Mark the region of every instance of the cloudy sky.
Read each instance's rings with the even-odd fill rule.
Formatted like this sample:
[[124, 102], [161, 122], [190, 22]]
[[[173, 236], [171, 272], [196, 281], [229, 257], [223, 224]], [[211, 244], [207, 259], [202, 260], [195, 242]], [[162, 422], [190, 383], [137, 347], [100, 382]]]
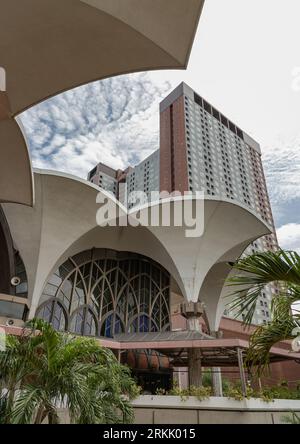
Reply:
[[56, 97], [26, 112], [22, 116], [30, 146], [34, 166], [64, 171], [85, 178], [88, 172], [99, 160], [114, 167], [122, 167], [136, 163], [158, 148], [159, 123], [158, 114], [158, 104], [180, 81], [185, 81], [238, 125], [261, 143], [264, 163], [279, 238], [283, 247], [300, 250], [300, 30], [298, 22], [300, 15], [300, 0], [240, 0], [206, 0], [206, 2], [187, 71], [165, 71], [128, 75], [90, 84]]

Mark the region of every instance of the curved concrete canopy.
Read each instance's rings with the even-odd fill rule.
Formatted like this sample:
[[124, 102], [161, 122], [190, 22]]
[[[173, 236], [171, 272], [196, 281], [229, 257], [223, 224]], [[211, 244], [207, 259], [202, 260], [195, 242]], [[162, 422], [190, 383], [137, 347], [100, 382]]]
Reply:
[[[199, 237], [185, 237], [186, 226], [179, 227], [173, 226], [171, 230], [160, 227], [152, 227], [148, 228], [157, 238], [169, 253], [180, 275], [181, 290], [184, 286], [183, 295], [187, 300], [195, 302], [200, 301], [204, 303], [208, 326], [212, 332], [218, 331], [220, 323], [226, 304], [230, 302], [228, 297], [233, 290], [223, 285], [232, 268], [227, 263], [236, 261], [242, 254], [250, 243], [258, 238], [270, 233], [272, 228], [245, 206], [235, 203], [227, 199], [221, 201], [215, 198], [209, 197], [204, 200], [203, 213], [203, 235]], [[167, 204], [174, 208], [171, 213], [179, 212], [176, 207], [181, 208], [182, 204], [180, 200]], [[166, 206], [166, 202], [149, 206], [152, 207], [158, 206], [162, 207]], [[193, 213], [196, 214], [196, 202], [193, 201]], [[150, 212], [147, 206], [141, 213]], [[134, 209], [129, 213], [135, 213]]]
[[[34, 187], [33, 176], [30, 157], [24, 135], [21, 129], [15, 119], [1, 119], [0, 115], [0, 203], [7, 202], [11, 202], [23, 204], [31, 206], [34, 204]], [[1, 103], [1, 95], [0, 100]]]
[[2, 209], [0, 208], [0, 271], [1, 269], [0, 278], [0, 294], [9, 294], [13, 293], [13, 288], [11, 284], [11, 279], [15, 272], [14, 269], [14, 254], [13, 241], [10, 234], [10, 230]]
[[[203, 302], [205, 310], [207, 323], [211, 333], [218, 331], [223, 314], [226, 307], [234, 298], [229, 296], [233, 293], [232, 287], [224, 285], [225, 280], [236, 273], [230, 267], [229, 263], [235, 260], [243, 253], [249, 244], [249, 240], [237, 246], [226, 254], [220, 261], [213, 265], [211, 269], [208, 272], [202, 284], [199, 295], [199, 301]], [[256, 239], [252, 239], [253, 242]]]
[[[249, 209], [241, 205], [234, 203], [230, 200], [220, 200], [210, 197], [204, 199], [203, 214], [203, 235], [199, 237], [185, 237], [186, 226], [177, 227], [173, 225], [172, 229], [167, 229], [163, 227], [149, 227], [148, 229], [155, 235], [170, 254], [174, 261], [184, 283], [187, 299], [191, 301], [197, 302], [199, 298], [200, 290], [205, 278], [214, 264], [226, 262], [235, 261], [252, 241], [271, 232], [269, 227]], [[171, 202], [171, 206], [175, 207], [182, 204], [179, 202]], [[166, 206], [165, 202], [156, 205], [161, 206]], [[144, 212], [150, 211], [145, 207]], [[192, 204], [196, 206], [196, 200]]]
[[[219, 201], [211, 198], [204, 201], [204, 232], [200, 238], [185, 238], [186, 226], [179, 227], [174, 225], [169, 227], [99, 227], [95, 217], [100, 205], [95, 202], [99, 192], [106, 197], [109, 205], [114, 206], [116, 200], [96, 186], [86, 181], [63, 174], [45, 171], [35, 172], [36, 194], [36, 204], [34, 208], [11, 204], [3, 205], [13, 238], [26, 265], [31, 306], [31, 315], [34, 315], [40, 296], [50, 274], [70, 256], [90, 248], [108, 248], [139, 253], [150, 257], [165, 267], [177, 282], [185, 298], [190, 301], [210, 299], [211, 312], [209, 314], [211, 329], [215, 325], [221, 291], [200, 291], [215, 264], [222, 264], [226, 261], [234, 261], [251, 241], [262, 236], [270, 231], [266, 225], [253, 214], [244, 208], [229, 201]], [[179, 202], [162, 202], [140, 210], [140, 214], [155, 209], [179, 204]], [[126, 209], [117, 202], [121, 216], [126, 216]], [[224, 275], [223, 269], [219, 275], [221, 280]], [[131, 211], [128, 215], [133, 216], [135, 212]]]
[[[204, 0], [122, 0], [0, 0], [0, 77], [0, 188], [0, 202], [16, 202], [27, 205], [33, 205], [33, 196], [32, 175], [26, 146], [22, 133], [13, 118], [26, 109], [52, 96], [64, 91], [89, 82], [121, 74], [158, 69], [178, 69], [186, 67]], [[6, 78], [2, 79], [4, 72]]]
[[25, 109], [53, 95], [91, 81], [126, 73], [156, 69], [185, 68], [187, 63], [204, 0], [42, 0], [0, 0], [0, 43], [1, 65], [6, 70], [7, 90], [12, 115], [16, 115]]
[[[149, 257], [163, 265], [180, 284], [180, 276], [169, 254], [155, 237], [147, 228], [119, 227], [99, 227], [95, 218], [100, 205], [95, 202], [99, 192], [106, 198], [111, 206], [117, 203], [120, 215], [127, 215], [126, 209], [109, 194], [89, 182], [68, 175], [46, 171], [35, 172], [36, 196], [36, 203], [34, 208], [25, 207], [8, 203], [3, 206], [11, 231], [11, 233], [26, 266], [27, 272], [29, 295], [31, 302], [31, 314], [34, 315], [41, 293], [48, 278], [67, 258], [87, 249], [96, 248], [105, 248], [138, 253]], [[180, 290], [185, 291], [182, 285]]]

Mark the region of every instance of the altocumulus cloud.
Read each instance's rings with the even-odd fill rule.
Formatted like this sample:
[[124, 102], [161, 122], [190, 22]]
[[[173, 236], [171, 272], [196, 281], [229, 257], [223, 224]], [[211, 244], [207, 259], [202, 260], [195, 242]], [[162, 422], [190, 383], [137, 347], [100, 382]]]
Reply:
[[300, 255], [300, 224], [288, 224], [279, 228], [277, 231], [278, 238], [280, 246], [285, 249], [290, 250], [294, 250], [298, 252]]
[[275, 217], [279, 226], [284, 225], [291, 222], [296, 223], [300, 223], [300, 151], [300, 137], [291, 141], [279, 141], [275, 147], [271, 148], [265, 148], [263, 151], [263, 157], [268, 187]]
[[67, 92], [46, 101], [36, 106], [22, 114], [21, 119], [24, 126], [32, 157], [34, 167], [59, 170], [82, 177], [86, 177], [88, 171], [100, 161], [116, 168], [122, 168], [128, 165], [137, 163], [158, 148], [159, 115], [158, 104], [170, 88], [169, 82], [156, 84], [150, 80], [147, 73], [128, 75], [92, 83]]
[[[57, 96], [25, 112], [21, 117], [28, 140], [33, 161], [35, 167], [59, 170], [85, 178], [88, 171], [101, 161], [115, 168], [123, 168], [130, 164], [134, 165], [159, 147], [159, 112], [158, 105], [173, 85], [160, 79], [156, 82], [146, 73], [118, 77], [92, 83]], [[282, 246], [289, 248], [299, 248], [300, 204], [300, 137], [292, 141], [279, 141], [277, 146], [263, 148], [263, 156], [269, 191], [277, 225]]]

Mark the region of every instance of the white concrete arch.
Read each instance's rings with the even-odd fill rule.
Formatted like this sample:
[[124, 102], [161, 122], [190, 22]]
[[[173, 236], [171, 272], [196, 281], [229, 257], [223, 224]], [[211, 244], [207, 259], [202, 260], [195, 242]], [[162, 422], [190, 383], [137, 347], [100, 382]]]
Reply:
[[[91, 183], [69, 175], [46, 171], [39, 171], [34, 174], [36, 189], [36, 202], [33, 208], [7, 203], [2, 206], [9, 224], [12, 236], [19, 249], [27, 270], [29, 296], [33, 305], [38, 298], [42, 287], [51, 268], [59, 256], [70, 247], [74, 241], [96, 226], [96, 213], [99, 206], [96, 202], [96, 198], [101, 189]], [[110, 202], [117, 202], [107, 193], [102, 191], [103, 195], [107, 197]], [[122, 213], [122, 204], [117, 203]]]
[[[216, 265], [236, 260], [251, 241], [270, 232], [269, 228], [249, 210], [230, 201], [221, 201], [214, 199], [205, 199], [202, 203], [202, 214], [198, 216], [203, 218], [203, 233], [201, 237], [186, 237], [186, 226], [174, 226], [171, 219], [171, 226], [113, 227], [102, 228], [97, 225], [96, 216], [99, 205], [96, 201], [98, 193], [106, 197], [110, 206], [117, 205], [121, 216], [127, 217], [127, 210], [109, 194], [89, 182], [64, 174], [46, 171], [35, 172], [36, 191], [36, 205], [32, 208], [11, 204], [2, 205], [10, 227], [13, 239], [17, 244], [27, 270], [31, 313], [35, 312], [40, 296], [49, 276], [67, 257], [90, 248], [105, 248], [138, 253], [149, 257], [163, 266], [169, 271], [179, 286], [185, 299], [196, 302], [199, 298], [211, 307], [209, 315], [211, 327], [217, 322], [221, 289], [207, 291], [203, 285]], [[175, 208], [182, 203], [176, 202], [163, 202], [141, 209], [141, 215], [157, 209]], [[197, 205], [199, 201], [193, 200], [192, 204]], [[223, 269], [220, 265], [222, 272], [219, 276], [224, 277]], [[133, 217], [134, 211], [128, 213]]]
[[37, 170], [35, 174], [36, 192], [36, 203], [34, 208], [11, 204], [3, 205], [13, 238], [17, 244], [27, 270], [28, 284], [31, 307], [31, 315], [35, 313], [41, 293], [49, 277], [55, 269], [69, 257], [87, 249], [95, 247], [114, 249], [118, 251], [135, 252], [147, 256], [164, 266], [171, 274], [185, 295], [185, 289], [179, 273], [171, 257], [155, 236], [145, 227], [136, 228], [130, 227], [98, 227], [96, 219], [96, 214], [100, 204], [95, 203], [98, 193], [106, 197], [111, 205], [117, 204], [121, 215], [126, 215], [126, 209], [112, 196], [91, 183], [69, 175], [48, 171]]
[[[159, 240], [169, 253], [173, 260], [179, 272], [184, 285], [186, 298], [190, 301], [197, 302], [199, 298], [200, 290], [205, 279], [210, 270], [215, 264], [227, 261], [235, 261], [252, 241], [258, 238], [270, 233], [271, 229], [267, 224], [246, 207], [234, 203], [230, 200], [221, 201], [214, 198], [205, 198], [203, 206], [203, 236], [194, 238], [185, 236], [187, 226], [178, 227], [174, 226], [170, 228], [158, 227], [149, 227], [149, 229]], [[171, 207], [175, 207], [181, 204], [179, 201], [171, 203]], [[151, 207], [165, 205], [165, 203], [152, 205]], [[195, 207], [198, 200], [194, 200]], [[141, 211], [148, 212], [147, 208]]]
[[[69, 258], [87, 250], [100, 249], [114, 250], [120, 252], [135, 253], [149, 258], [156, 262], [165, 268], [176, 282], [183, 295], [185, 295], [185, 289], [179, 273], [171, 257], [156, 237], [145, 227], [99, 227], [97, 226], [77, 240], [63, 253], [49, 271], [47, 276], [42, 286], [36, 292], [42, 294], [43, 289], [51, 275]], [[30, 315], [34, 316], [36, 308], [39, 304], [35, 299], [31, 309]]]
[[242, 243], [228, 252], [216, 263], [212, 267], [208, 272], [202, 284], [199, 294], [199, 301], [205, 304], [204, 305], [208, 326], [211, 332], [218, 332], [220, 324], [226, 306], [234, 299], [230, 296], [233, 291], [232, 287], [227, 286], [225, 282], [229, 277], [235, 274], [235, 272], [229, 264], [236, 261], [236, 259], [240, 257], [250, 243], [256, 240], [256, 237], [243, 243]]

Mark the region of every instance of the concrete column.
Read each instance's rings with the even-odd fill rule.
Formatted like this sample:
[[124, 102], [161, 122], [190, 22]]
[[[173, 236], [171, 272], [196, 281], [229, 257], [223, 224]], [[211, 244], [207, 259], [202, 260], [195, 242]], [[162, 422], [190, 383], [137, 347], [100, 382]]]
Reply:
[[194, 386], [194, 387], [198, 387], [202, 386], [202, 378], [201, 357], [201, 351], [200, 349], [192, 348], [193, 349], [188, 349], [188, 355], [189, 377], [189, 387]]
[[[201, 349], [191, 348], [188, 351], [188, 360], [189, 382], [189, 387], [193, 386], [198, 387], [202, 385], [202, 378], [201, 355]], [[202, 331], [200, 322], [200, 319], [203, 314], [203, 308], [201, 303], [185, 303], [181, 305], [181, 313], [187, 320], [187, 329], [190, 331]]]
[[[212, 370], [212, 387], [214, 396], [219, 397], [223, 397], [222, 377], [221, 368], [219, 367], [214, 367], [210, 370]], [[213, 336], [218, 339], [220, 339], [224, 336], [222, 331], [213, 331], [215, 332], [211, 332], [212, 336]]]
[[223, 397], [222, 379], [221, 368], [217, 367], [213, 367], [212, 370], [212, 382], [213, 392], [214, 396], [219, 397]]
[[237, 354], [239, 367], [240, 376], [242, 391], [243, 395], [246, 396], [247, 394], [247, 383], [245, 373], [243, 358], [243, 353], [242, 349], [238, 348], [237, 350]]

